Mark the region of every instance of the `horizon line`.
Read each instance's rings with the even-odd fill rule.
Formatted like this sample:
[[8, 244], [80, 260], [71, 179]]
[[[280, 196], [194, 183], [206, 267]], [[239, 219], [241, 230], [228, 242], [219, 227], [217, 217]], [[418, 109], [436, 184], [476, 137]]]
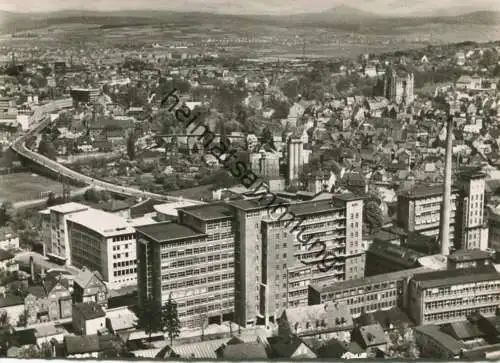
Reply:
[[500, 9], [496, 9], [491, 7], [481, 7], [474, 9], [459, 11], [455, 14], [450, 14], [440, 15], [424, 12], [407, 13], [403, 12], [398, 12], [387, 14], [366, 10], [360, 8], [347, 5], [341, 5], [321, 10], [309, 11], [301, 11], [288, 13], [264, 12], [240, 12], [209, 10], [198, 10], [162, 9], [146, 8], [114, 9], [106, 10], [79, 8], [71, 8], [43, 11], [20, 11], [4, 10], [0, 8], [0, 12], [14, 14], [32, 15], [41, 14], [51, 14], [67, 12], [83, 12], [108, 13], [121, 13], [138, 11], [149, 12], [195, 13], [202, 14], [220, 15], [243, 16], [259, 16], [282, 17], [297, 15], [319, 14], [328, 12], [340, 8], [345, 8], [367, 14], [384, 18], [399, 17], [456, 17], [479, 12], [496, 12], [500, 13]]

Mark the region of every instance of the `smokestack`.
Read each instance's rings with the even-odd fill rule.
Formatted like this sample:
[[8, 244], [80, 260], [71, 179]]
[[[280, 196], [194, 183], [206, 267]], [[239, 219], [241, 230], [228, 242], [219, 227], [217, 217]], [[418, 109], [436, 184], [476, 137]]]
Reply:
[[441, 254], [445, 256], [449, 255], [450, 251], [449, 240], [450, 242], [450, 223], [451, 197], [451, 190], [452, 156], [453, 128], [453, 118], [448, 114], [447, 125], [446, 150], [445, 159], [444, 188], [441, 221], [440, 219], [441, 227]]

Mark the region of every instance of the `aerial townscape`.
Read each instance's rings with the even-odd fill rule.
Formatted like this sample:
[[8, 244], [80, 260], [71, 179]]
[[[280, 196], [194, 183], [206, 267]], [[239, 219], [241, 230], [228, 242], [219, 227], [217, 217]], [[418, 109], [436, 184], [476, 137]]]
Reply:
[[147, 1], [122, 9], [111, 0], [103, 0], [100, 8], [55, 9], [26, 0], [0, 5], [0, 358], [69, 358], [156, 360], [387, 359], [500, 360], [500, 12], [481, 4], [445, 9], [430, 1], [418, 8], [398, 0], [398, 9], [353, 8], [334, 1], [297, 1], [288, 9], [284, 1], [269, 1], [267, 13], [259, 1], [228, 2], [190, 0], [181, 5], [157, 9]]

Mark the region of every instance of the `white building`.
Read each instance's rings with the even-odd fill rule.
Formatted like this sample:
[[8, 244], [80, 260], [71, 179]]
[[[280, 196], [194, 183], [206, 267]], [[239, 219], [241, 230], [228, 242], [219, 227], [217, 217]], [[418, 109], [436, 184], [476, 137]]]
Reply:
[[71, 202], [51, 207], [46, 210], [40, 212], [43, 222], [42, 221], [43, 229], [42, 234], [44, 237], [45, 252], [48, 254], [54, 255], [66, 260], [66, 264], [71, 264], [71, 258], [67, 222], [68, 218], [79, 213], [89, 210], [89, 207], [85, 205]]
[[89, 208], [85, 211], [73, 214], [68, 220], [68, 225], [72, 264], [77, 267], [85, 267], [100, 272], [105, 282], [109, 283], [113, 289], [122, 286], [137, 284], [135, 230], [130, 222], [124, 218], [104, 211]]

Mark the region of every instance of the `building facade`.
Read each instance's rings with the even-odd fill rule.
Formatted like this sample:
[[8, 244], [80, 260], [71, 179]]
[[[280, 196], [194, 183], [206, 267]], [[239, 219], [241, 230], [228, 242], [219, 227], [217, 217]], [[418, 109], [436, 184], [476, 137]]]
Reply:
[[466, 320], [472, 314], [478, 312], [485, 316], [494, 316], [500, 302], [500, 275], [493, 266], [483, 266], [476, 268], [464, 268], [453, 270], [437, 271], [415, 275], [410, 281], [408, 289], [408, 313], [417, 325], [436, 324], [442, 324]]
[[99, 272], [104, 281], [115, 287], [137, 284], [136, 244], [135, 230], [127, 220], [114, 214], [94, 209], [90, 209], [70, 216], [67, 221], [68, 226], [72, 264], [79, 268], [85, 267], [90, 270]]
[[54, 206], [46, 210], [41, 212], [43, 223], [43, 227], [48, 230], [43, 231], [43, 236], [48, 239], [44, 241], [46, 254], [51, 254], [59, 257], [65, 260], [68, 265], [72, 263], [70, 246], [69, 241], [69, 233], [67, 223], [68, 218], [83, 211], [88, 211], [90, 207], [77, 203], [65, 203], [65, 204]]
[[[261, 199], [229, 202], [233, 208], [235, 217], [235, 254], [236, 258], [235, 313], [238, 324], [253, 325], [261, 321], [276, 320], [286, 308], [308, 305], [308, 287], [310, 283], [318, 284], [328, 281], [342, 281], [363, 277], [365, 261], [361, 238], [363, 200], [350, 194], [345, 194], [322, 200], [315, 200], [290, 204], [275, 213], [269, 213], [274, 208]], [[321, 260], [324, 255], [328, 262], [322, 264]], [[323, 247], [317, 241], [325, 243]]]
[[414, 98], [414, 74], [404, 71], [399, 71], [392, 69], [390, 71], [386, 72], [385, 76], [384, 89], [384, 96], [390, 100], [398, 104], [408, 104], [413, 102]]
[[431, 271], [430, 269], [423, 267], [416, 268], [347, 281], [321, 285], [309, 285], [309, 305], [323, 304], [329, 302], [344, 304], [349, 307], [351, 315], [355, 318], [364, 313], [370, 313], [379, 310], [389, 310], [395, 307], [406, 308], [406, 293], [409, 280], [416, 274]]
[[229, 319], [234, 310], [234, 233], [232, 221], [233, 216], [228, 208], [220, 203], [190, 207], [179, 210], [179, 223], [167, 222], [137, 228], [137, 240], [139, 291], [139, 306], [143, 306], [147, 299], [152, 299], [157, 303], [159, 308], [167, 301], [170, 295], [176, 302], [181, 326], [195, 328], [212, 321], [220, 321]]
[[478, 249], [485, 250], [488, 246], [488, 227], [484, 217], [485, 176], [483, 173], [475, 172], [465, 172], [459, 174], [457, 179], [461, 192], [458, 207], [460, 213], [457, 214], [456, 235], [457, 248], [464, 249]]

